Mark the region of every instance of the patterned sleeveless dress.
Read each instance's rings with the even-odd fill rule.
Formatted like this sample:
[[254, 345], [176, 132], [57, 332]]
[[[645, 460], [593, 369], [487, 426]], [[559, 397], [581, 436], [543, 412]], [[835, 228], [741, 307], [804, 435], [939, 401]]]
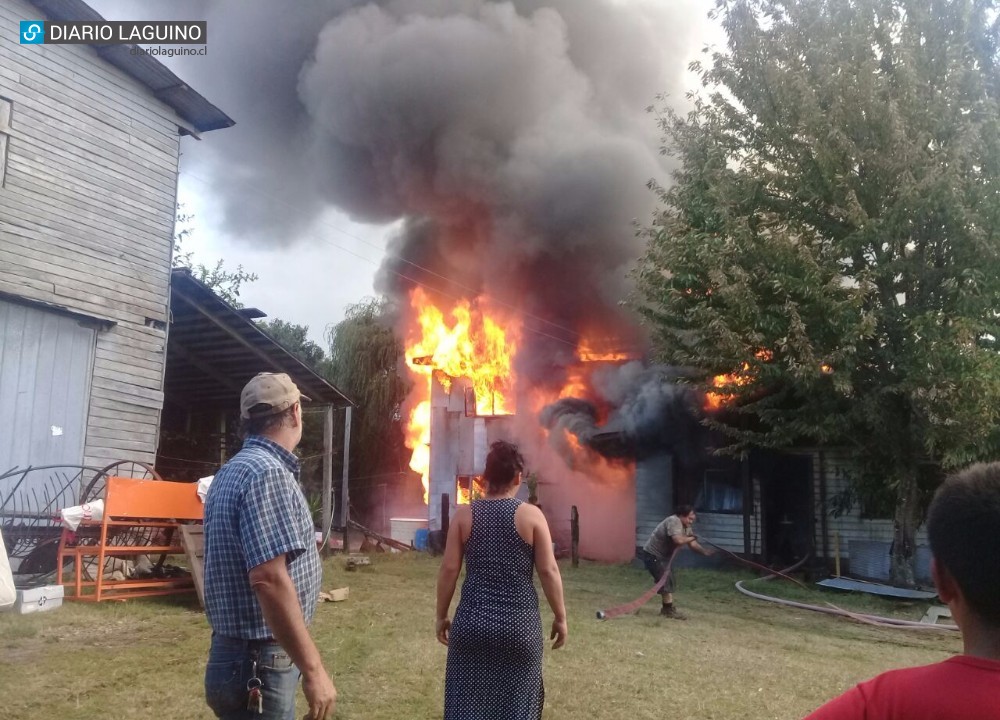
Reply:
[[513, 516], [521, 500], [506, 498], [473, 500], [471, 533], [465, 548], [466, 576], [450, 633], [445, 686], [445, 720], [540, 720], [544, 701], [542, 670], [542, 637], [537, 594], [533, 583], [534, 549], [517, 534]]

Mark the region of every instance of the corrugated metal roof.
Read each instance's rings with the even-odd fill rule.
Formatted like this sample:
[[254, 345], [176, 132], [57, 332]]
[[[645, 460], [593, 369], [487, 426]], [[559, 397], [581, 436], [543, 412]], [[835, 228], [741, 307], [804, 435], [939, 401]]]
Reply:
[[[233, 126], [235, 122], [201, 95], [192, 89], [165, 66], [153, 57], [146, 55], [131, 55], [130, 50], [135, 46], [130, 44], [116, 45], [91, 44], [101, 57], [148, 87], [158, 99], [171, 108], [199, 133]], [[100, 21], [106, 19], [81, 0], [28, 0], [45, 14], [48, 19], [59, 21]]]
[[287, 372], [300, 390], [316, 404], [331, 404], [338, 407], [354, 405], [350, 398], [267, 335], [240, 311], [220, 298], [185, 268], [172, 270], [171, 287], [171, 317], [167, 346], [167, 366], [164, 387], [166, 397], [180, 403], [210, 407], [238, 408], [241, 389], [257, 372]]

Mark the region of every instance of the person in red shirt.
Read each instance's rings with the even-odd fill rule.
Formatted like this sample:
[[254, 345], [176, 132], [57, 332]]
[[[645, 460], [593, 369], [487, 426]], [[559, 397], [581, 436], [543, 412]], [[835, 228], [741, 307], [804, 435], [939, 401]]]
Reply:
[[927, 525], [933, 559], [931, 570], [940, 599], [947, 603], [962, 633], [964, 653], [936, 664], [887, 672], [858, 685], [807, 716], [806, 720], [1000, 720], [1000, 462], [975, 465], [946, 480], [938, 490], [929, 509]]

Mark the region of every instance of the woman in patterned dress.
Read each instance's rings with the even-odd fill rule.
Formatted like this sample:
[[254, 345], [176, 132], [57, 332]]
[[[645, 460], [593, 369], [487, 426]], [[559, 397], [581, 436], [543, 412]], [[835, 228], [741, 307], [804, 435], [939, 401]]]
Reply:
[[[437, 586], [437, 640], [448, 646], [444, 720], [539, 720], [545, 699], [542, 675], [542, 638], [537, 595], [533, 582], [533, 570], [538, 573], [542, 589], [554, 615], [550, 636], [555, 650], [563, 646], [568, 633], [561, 577], [553, 552], [550, 532], [541, 510], [514, 498], [520, 484], [524, 461], [515, 445], [503, 441], [492, 444], [483, 475], [488, 489], [484, 498], [458, 508], [449, 530]], [[465, 557], [466, 575], [453, 624], [447, 615]]]

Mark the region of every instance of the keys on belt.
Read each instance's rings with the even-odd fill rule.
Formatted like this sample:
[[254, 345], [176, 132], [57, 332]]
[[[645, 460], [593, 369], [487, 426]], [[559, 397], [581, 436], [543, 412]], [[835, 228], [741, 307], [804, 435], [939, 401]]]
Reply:
[[258, 714], [263, 714], [263, 700], [262, 681], [257, 675], [257, 660], [252, 660], [252, 675], [247, 684], [248, 694], [248, 702], [247, 707], [248, 711], [255, 712]]

